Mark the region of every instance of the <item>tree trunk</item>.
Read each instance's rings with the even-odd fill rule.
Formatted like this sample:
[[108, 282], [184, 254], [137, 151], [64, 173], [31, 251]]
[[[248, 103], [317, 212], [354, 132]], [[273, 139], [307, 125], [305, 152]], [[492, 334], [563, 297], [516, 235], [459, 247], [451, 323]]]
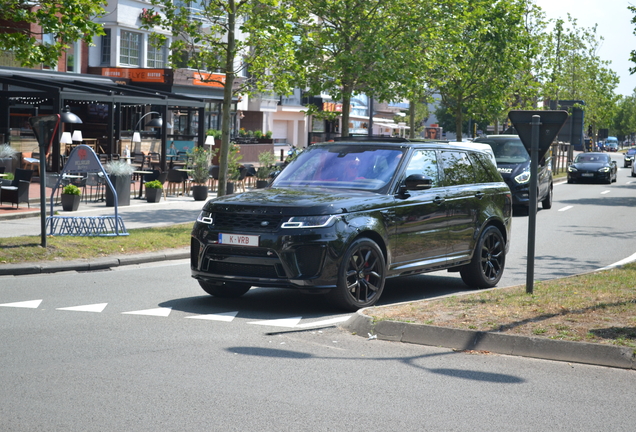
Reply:
[[463, 124], [462, 111], [462, 102], [461, 98], [458, 98], [457, 101], [455, 117], [456, 127], [456, 136], [457, 134], [456, 140], [458, 141], [462, 141], [462, 128]]
[[409, 103], [409, 128], [410, 126], [409, 134], [409, 138], [414, 140], [415, 136], [415, 117], [416, 101], [412, 100]]
[[230, 123], [231, 119], [230, 112], [232, 103], [233, 89], [233, 85], [235, 76], [234, 71], [234, 65], [236, 45], [235, 37], [236, 23], [236, 5], [234, 0], [229, 0], [227, 19], [228, 21], [226, 61], [225, 70], [226, 78], [224, 86], [224, 90], [222, 106], [222, 115], [221, 128], [222, 134], [219, 158], [219, 168], [218, 189], [217, 196], [222, 196], [226, 194], [228, 163], [228, 159], [230, 144]]
[[343, 93], [342, 96], [343, 100], [342, 113], [342, 130], [341, 137], [349, 137], [349, 120], [351, 100], [352, 90], [351, 86], [345, 85], [343, 89]]

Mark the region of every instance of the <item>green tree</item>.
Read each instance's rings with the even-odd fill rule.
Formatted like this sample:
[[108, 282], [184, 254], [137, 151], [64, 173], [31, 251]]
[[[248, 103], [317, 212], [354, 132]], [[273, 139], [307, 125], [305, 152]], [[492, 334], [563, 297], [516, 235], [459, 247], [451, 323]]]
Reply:
[[618, 102], [616, 113], [613, 120], [613, 130], [617, 137], [632, 139], [633, 136], [636, 132], [636, 94], [631, 95], [623, 98]]
[[[233, 97], [239, 94], [250, 94], [267, 92], [288, 93], [292, 88], [291, 83], [301, 72], [295, 67], [293, 29], [293, 24], [296, 20], [295, 10], [282, 0], [226, 0], [192, 1], [150, 0], [156, 8], [142, 18], [145, 29], [156, 29], [152, 36], [157, 46], [166, 44], [167, 32], [172, 35], [170, 62], [172, 66], [193, 68], [198, 71], [202, 81], [218, 83], [224, 90], [222, 106], [221, 137], [222, 142], [219, 155], [219, 181], [218, 196], [225, 195], [228, 176], [228, 157], [230, 149], [231, 118], [230, 114]], [[221, 74], [209, 74], [217, 70]]]
[[506, 2], [491, 0], [451, 0], [439, 3], [437, 11], [440, 28], [439, 33], [444, 35], [442, 43], [438, 46], [436, 54], [436, 65], [433, 71], [433, 86], [439, 90], [444, 104], [455, 115], [457, 139], [461, 141], [464, 110], [472, 115], [485, 114], [495, 115], [502, 112], [510, 100], [512, 86], [518, 79], [520, 72], [527, 70], [527, 60], [528, 34], [525, 25], [525, 15], [529, 7], [527, 0], [517, 0]]
[[377, 100], [390, 101], [405, 94], [396, 87], [404, 71], [406, 47], [414, 46], [419, 32], [423, 31], [423, 24], [417, 21], [419, 13], [429, 2], [425, 0], [297, 0], [295, 4], [301, 18], [296, 28], [300, 46], [298, 52], [299, 63], [305, 65], [305, 74], [299, 84], [313, 94], [328, 93], [334, 100], [342, 101], [342, 136], [349, 136], [349, 114], [352, 94], [360, 93], [372, 96]]
[[597, 53], [604, 38], [596, 34], [596, 27], [584, 28], [578, 26], [577, 21], [568, 14], [567, 22], [560, 19], [554, 21], [553, 31], [547, 33], [542, 43], [543, 49], [538, 64], [539, 78], [542, 83], [542, 94], [545, 101], [556, 101], [557, 105], [559, 100], [584, 100], [585, 119], [586, 125], [592, 129], [594, 135], [599, 128], [611, 128], [619, 97], [615, 92], [619, 79], [616, 73], [610, 69], [610, 62], [601, 60]]
[[[73, 42], [81, 39], [90, 44], [93, 40], [93, 36], [104, 34], [102, 24], [96, 23], [94, 18], [104, 14], [104, 2], [88, 0], [35, 0], [31, 1], [21, 0], [0, 0], [0, 47], [3, 51], [12, 52], [18, 62], [24, 67], [32, 67], [43, 64], [55, 67], [64, 51], [68, 49]], [[41, 41], [42, 35], [52, 35], [46, 43]]]

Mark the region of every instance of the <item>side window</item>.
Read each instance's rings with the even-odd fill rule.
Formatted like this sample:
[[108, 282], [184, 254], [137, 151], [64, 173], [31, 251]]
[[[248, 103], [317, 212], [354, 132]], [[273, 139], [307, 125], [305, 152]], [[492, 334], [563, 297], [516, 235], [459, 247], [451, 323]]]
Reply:
[[405, 177], [414, 174], [421, 174], [431, 179], [432, 181], [432, 187], [436, 187], [440, 185], [439, 174], [437, 160], [437, 153], [433, 150], [416, 150], [414, 153], [406, 168]]
[[477, 183], [499, 182], [502, 181], [501, 177], [497, 170], [496, 166], [492, 163], [488, 155], [478, 152], [471, 152], [469, 155], [475, 169], [475, 178]]
[[467, 152], [453, 151], [440, 151], [441, 163], [444, 176], [443, 179], [443, 186], [451, 186], [475, 183], [475, 175], [473, 167], [466, 153]]

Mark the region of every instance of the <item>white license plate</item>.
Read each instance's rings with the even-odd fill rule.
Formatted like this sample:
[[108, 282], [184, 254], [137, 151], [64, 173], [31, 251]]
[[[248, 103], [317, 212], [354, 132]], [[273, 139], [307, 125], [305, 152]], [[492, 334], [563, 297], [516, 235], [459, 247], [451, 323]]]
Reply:
[[259, 236], [247, 235], [228, 234], [224, 233], [219, 233], [219, 244], [239, 245], [256, 247], [259, 246]]
[[592, 173], [582, 173], [581, 176], [584, 177], [592, 177], [595, 175]]

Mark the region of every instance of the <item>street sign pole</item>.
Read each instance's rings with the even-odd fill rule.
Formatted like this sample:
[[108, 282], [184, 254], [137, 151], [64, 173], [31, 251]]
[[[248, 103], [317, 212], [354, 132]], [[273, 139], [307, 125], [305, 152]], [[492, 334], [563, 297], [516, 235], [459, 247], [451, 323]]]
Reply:
[[529, 204], [528, 213], [529, 217], [528, 238], [526, 291], [529, 295], [533, 293], [535, 248], [537, 205], [538, 163], [548, 152], [552, 143], [568, 117], [567, 111], [528, 111], [516, 110], [509, 112], [508, 116], [515, 127], [522, 142], [531, 157], [529, 188]]
[[534, 271], [535, 251], [536, 222], [536, 218], [538, 207], [537, 196], [539, 148], [539, 128], [541, 124], [541, 120], [539, 115], [533, 115], [531, 127], [531, 149], [530, 153], [531, 159], [530, 172], [531, 172], [529, 188], [529, 216], [528, 237], [527, 262], [526, 294], [533, 294]]

